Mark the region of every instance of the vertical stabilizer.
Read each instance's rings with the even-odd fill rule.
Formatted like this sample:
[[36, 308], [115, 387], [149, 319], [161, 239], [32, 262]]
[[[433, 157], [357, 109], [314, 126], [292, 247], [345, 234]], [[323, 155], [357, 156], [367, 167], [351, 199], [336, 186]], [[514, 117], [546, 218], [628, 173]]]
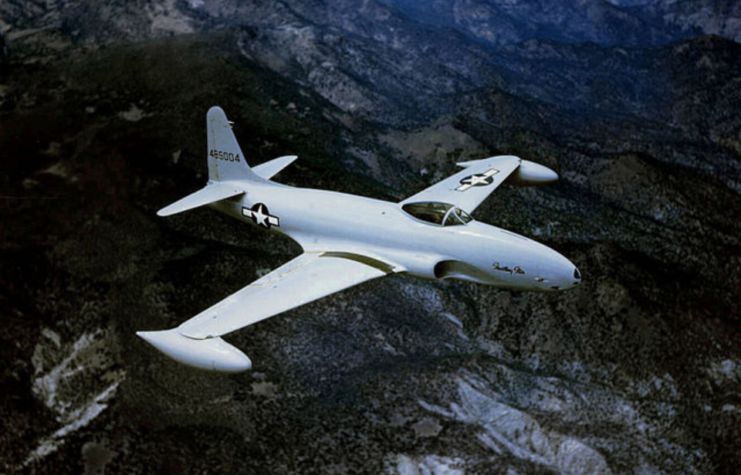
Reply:
[[250, 169], [232, 131], [231, 125], [222, 109], [218, 105], [210, 108], [207, 114], [207, 131], [209, 180], [217, 182], [231, 180], [243, 180], [264, 181]]

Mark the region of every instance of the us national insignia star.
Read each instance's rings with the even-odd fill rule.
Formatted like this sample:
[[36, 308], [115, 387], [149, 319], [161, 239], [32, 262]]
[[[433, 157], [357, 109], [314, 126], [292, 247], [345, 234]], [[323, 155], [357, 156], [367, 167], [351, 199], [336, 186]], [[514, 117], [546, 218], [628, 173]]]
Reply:
[[493, 176], [500, 172], [495, 169], [491, 169], [482, 174], [477, 174], [471, 175], [460, 180], [461, 185], [455, 189], [458, 191], [465, 191], [472, 187], [477, 186], [485, 186], [489, 185], [493, 183]]
[[270, 215], [269, 211], [266, 205], [262, 203], [257, 203], [251, 207], [253, 208], [242, 207], [242, 214], [246, 217], [251, 218], [254, 223], [261, 227], [268, 229], [272, 226], [280, 226], [280, 220], [278, 216]]

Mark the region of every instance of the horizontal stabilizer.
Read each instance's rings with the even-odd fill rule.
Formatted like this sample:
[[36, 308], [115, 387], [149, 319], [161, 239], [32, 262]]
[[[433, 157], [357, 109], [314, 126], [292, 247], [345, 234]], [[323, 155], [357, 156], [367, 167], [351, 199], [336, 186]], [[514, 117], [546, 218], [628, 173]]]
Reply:
[[204, 370], [232, 373], [243, 372], [251, 369], [251, 360], [238, 349], [218, 337], [196, 340], [182, 335], [177, 328], [172, 330], [145, 332], [136, 332], [139, 336], [163, 353], [176, 361], [189, 366]]
[[245, 190], [239, 189], [235, 184], [228, 182], [210, 182], [207, 186], [196, 192], [189, 195], [162, 209], [156, 213], [160, 216], [168, 216], [192, 209], [235, 196], [243, 194]]
[[284, 156], [274, 159], [252, 168], [253, 172], [262, 178], [269, 179], [275, 175], [298, 158], [297, 156], [293, 155]]

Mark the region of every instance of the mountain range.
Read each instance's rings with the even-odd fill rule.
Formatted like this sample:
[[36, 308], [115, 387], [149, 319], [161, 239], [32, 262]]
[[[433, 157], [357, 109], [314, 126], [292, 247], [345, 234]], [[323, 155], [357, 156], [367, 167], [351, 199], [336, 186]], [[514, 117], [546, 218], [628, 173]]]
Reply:
[[[739, 346], [741, 287], [741, 7], [734, 1], [604, 0], [565, 2], [471, 0], [191, 1], [175, 0], [29, 2], [9, 0], [0, 4], [0, 185], [3, 203], [0, 231], [0, 309], [5, 329], [2, 336], [0, 471], [7, 473], [500, 473], [504, 474], [733, 473], [741, 461], [741, 357]], [[558, 295], [510, 292], [456, 281], [422, 282], [403, 276], [372, 282], [265, 321], [227, 338], [254, 359], [254, 372], [236, 376], [204, 374], [167, 361], [135, 336], [135, 330], [171, 328], [301, 252], [296, 244], [202, 209], [163, 220], [155, 211], [202, 186], [205, 179], [205, 112], [215, 103], [225, 109], [251, 166], [288, 153], [301, 158], [275, 179], [290, 185], [330, 189], [398, 202], [457, 170], [455, 162], [507, 153], [542, 163], [561, 174], [558, 183], [544, 188], [500, 187], [473, 217], [541, 241], [569, 257], [585, 275], [579, 289]]]

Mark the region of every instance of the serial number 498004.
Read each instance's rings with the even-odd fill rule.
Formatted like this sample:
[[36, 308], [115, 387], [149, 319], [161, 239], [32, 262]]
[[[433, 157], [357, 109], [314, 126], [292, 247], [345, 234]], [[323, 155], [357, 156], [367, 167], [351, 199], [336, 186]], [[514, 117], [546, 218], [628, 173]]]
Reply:
[[232, 162], [240, 162], [240, 158], [239, 154], [229, 153], [215, 150], [211, 149], [209, 155], [215, 159], [217, 159]]

